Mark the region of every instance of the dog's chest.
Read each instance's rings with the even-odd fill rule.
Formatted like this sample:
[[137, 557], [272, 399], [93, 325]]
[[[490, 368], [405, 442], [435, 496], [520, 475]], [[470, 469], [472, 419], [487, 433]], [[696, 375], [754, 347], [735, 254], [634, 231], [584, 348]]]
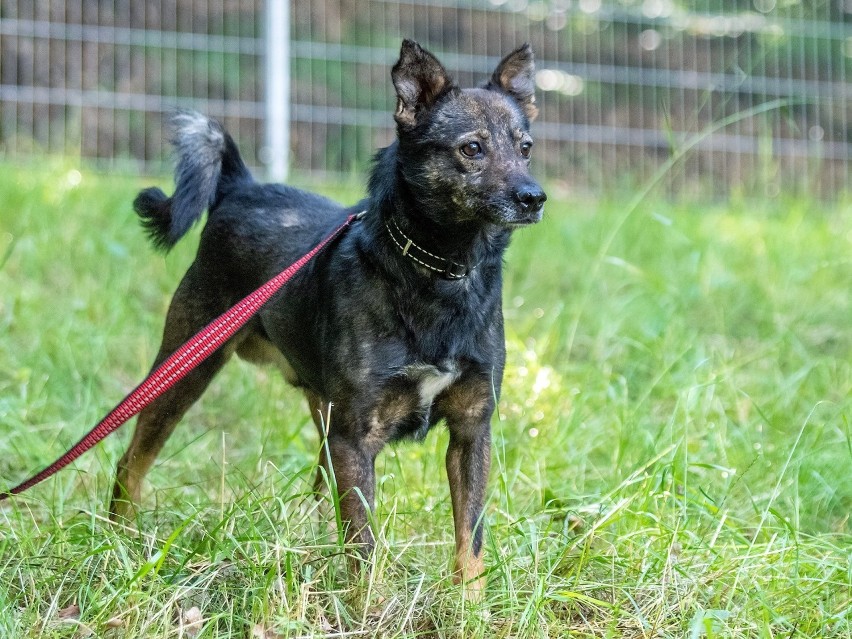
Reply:
[[438, 366], [419, 363], [405, 366], [381, 395], [374, 414], [377, 431], [388, 441], [410, 437], [416, 440], [422, 439], [434, 423], [431, 416], [433, 403], [440, 394], [453, 384], [459, 376], [459, 370], [454, 366]]
[[419, 407], [425, 407], [430, 406], [436, 397], [459, 377], [459, 370], [453, 364], [448, 364], [441, 367], [427, 364], [412, 364], [404, 368], [406, 377], [414, 383], [419, 400]]

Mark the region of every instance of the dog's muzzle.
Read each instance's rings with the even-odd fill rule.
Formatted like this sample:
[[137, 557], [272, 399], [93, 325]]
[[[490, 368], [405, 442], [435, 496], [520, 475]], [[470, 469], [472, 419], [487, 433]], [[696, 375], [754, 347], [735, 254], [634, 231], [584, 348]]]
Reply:
[[535, 223], [541, 220], [544, 202], [547, 200], [547, 196], [541, 187], [536, 182], [528, 182], [517, 187], [513, 194], [517, 213], [516, 219], [511, 221], [515, 224], [530, 224]]

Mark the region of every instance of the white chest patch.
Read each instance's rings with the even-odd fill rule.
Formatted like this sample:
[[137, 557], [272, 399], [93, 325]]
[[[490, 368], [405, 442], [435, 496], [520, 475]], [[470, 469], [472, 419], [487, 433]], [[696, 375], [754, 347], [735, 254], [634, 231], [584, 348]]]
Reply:
[[436, 396], [454, 382], [459, 377], [459, 371], [454, 368], [447, 368], [441, 369], [435, 366], [426, 364], [413, 364], [405, 368], [406, 376], [417, 382], [421, 407], [430, 405]]

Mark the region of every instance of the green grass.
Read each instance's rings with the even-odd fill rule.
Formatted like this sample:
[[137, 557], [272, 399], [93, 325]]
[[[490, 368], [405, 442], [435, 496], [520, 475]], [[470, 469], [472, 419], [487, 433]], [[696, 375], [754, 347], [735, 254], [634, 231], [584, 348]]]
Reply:
[[[422, 443], [390, 447], [378, 460], [379, 496], [375, 522], [379, 544], [372, 573], [350, 577], [345, 556], [309, 492], [319, 443], [302, 398], [271, 371], [231, 363], [179, 427], [150, 475], [138, 534], [110, 525], [104, 517], [112, 470], [130, 434], [127, 426], [56, 477], [0, 507], [0, 637], [473, 637], [852, 637], [852, 479], [852, 203], [822, 204], [804, 199], [671, 204], [648, 198], [630, 212], [631, 193], [593, 201], [557, 193], [553, 186], [544, 223], [518, 234], [508, 254], [505, 301], [509, 361], [494, 435], [493, 466], [486, 517], [489, 584], [482, 608], [464, 603], [449, 577], [453, 532], [443, 459], [448, 437], [439, 427]], [[56, 164], [28, 169], [5, 164], [0, 174], [0, 486], [11, 486], [59, 455], [144, 377], [156, 350], [167, 300], [193, 255], [197, 232], [165, 259], [150, 251], [129, 207], [142, 180], [83, 173]], [[351, 202], [361, 194], [348, 184], [325, 192]]]

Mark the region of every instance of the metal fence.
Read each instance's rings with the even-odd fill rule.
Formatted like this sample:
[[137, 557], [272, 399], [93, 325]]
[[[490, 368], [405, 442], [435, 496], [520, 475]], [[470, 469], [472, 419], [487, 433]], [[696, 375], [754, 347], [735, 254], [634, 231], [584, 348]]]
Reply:
[[[289, 164], [294, 170], [337, 174], [367, 170], [373, 149], [392, 140], [394, 102], [389, 74], [402, 37], [413, 37], [435, 52], [463, 86], [482, 83], [501, 55], [523, 41], [531, 42], [537, 55], [540, 119], [535, 123], [537, 167], [543, 174], [570, 187], [594, 190], [648, 179], [673, 156], [690, 149], [665, 175], [672, 192], [777, 191], [794, 187], [828, 195], [847, 188], [852, 132], [849, 125], [852, 90], [845, 80], [852, 61], [852, 0], [429, 0], [409, 2], [382, 0], [316, 0], [289, 4]], [[268, 145], [265, 67], [282, 60], [266, 60], [267, 7], [259, 0], [0, 0], [0, 154], [11, 160], [54, 153], [76, 156], [111, 168], [160, 172], [167, 166], [161, 115], [172, 107], [190, 106], [222, 119], [255, 167], [269, 166], [275, 158]]]

